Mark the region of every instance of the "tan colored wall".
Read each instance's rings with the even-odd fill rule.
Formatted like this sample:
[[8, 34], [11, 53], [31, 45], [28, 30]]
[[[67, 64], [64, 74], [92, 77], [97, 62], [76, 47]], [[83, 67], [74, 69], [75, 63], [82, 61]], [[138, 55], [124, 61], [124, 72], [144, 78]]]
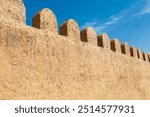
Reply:
[[69, 40], [69, 38], [65, 38], [61, 36], [51, 36], [44, 32], [28, 27], [24, 26], [12, 27], [1, 23], [0, 26], [0, 99], [150, 99], [150, 66], [149, 62], [137, 59], [121, 54], [119, 54], [109, 50], [82, 42], [77, 45], [77, 44]]
[[9, 19], [17, 21], [20, 23], [25, 23], [26, 19], [25, 6], [24, 8], [23, 0], [0, 0], [0, 17], [6, 17], [4, 18]]
[[[9, 20], [5, 20], [0, 17], [0, 99], [150, 99], [150, 63], [148, 59], [144, 60], [136, 57], [134, 52], [135, 48], [130, 49], [130, 51], [134, 57], [131, 57], [130, 54], [122, 54], [118, 48], [122, 46], [116, 45], [120, 43], [116, 40], [110, 42], [111, 47], [107, 46], [100, 47], [101, 41], [99, 46], [96, 45], [95, 41], [97, 42], [93, 29], [89, 28], [82, 32], [87, 36], [81, 36], [84, 39], [80, 39], [80, 31], [79, 33], [77, 25], [72, 19], [65, 23], [61, 27], [61, 34], [66, 36], [57, 35], [56, 33], [51, 33], [58, 30], [52, 30], [48, 31], [43, 29], [38, 29], [31, 27], [27, 26], [24, 24]], [[98, 37], [98, 39], [101, 38], [103, 42], [107, 42], [106, 44], [108, 45], [109, 40], [104, 40], [108, 36], [103, 35]], [[73, 23], [74, 28], [69, 27]], [[49, 22], [56, 22], [56, 19]], [[83, 42], [86, 38], [87, 42]], [[112, 48], [117, 51], [110, 50]], [[57, 25], [53, 24], [54, 28]], [[51, 28], [49, 27], [43, 27], [46, 28]]]

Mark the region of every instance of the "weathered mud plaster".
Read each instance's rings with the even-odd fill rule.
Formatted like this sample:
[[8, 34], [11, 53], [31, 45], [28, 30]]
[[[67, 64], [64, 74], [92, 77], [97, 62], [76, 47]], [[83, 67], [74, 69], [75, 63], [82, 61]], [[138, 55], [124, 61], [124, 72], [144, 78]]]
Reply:
[[[27, 26], [25, 23], [25, 11], [24, 6], [21, 0], [1, 0], [0, 13], [0, 99], [150, 99], [150, 54], [145, 53], [134, 47], [127, 46], [127, 43], [121, 44], [118, 39], [110, 40], [107, 34], [101, 34], [97, 36], [93, 28], [88, 28], [82, 31], [80, 31], [78, 24], [75, 20], [71, 19], [62, 24], [60, 28], [60, 34], [58, 33], [57, 20], [53, 12], [48, 9], [43, 9], [34, 16], [33, 21], [33, 27]], [[11, 8], [7, 6], [11, 4]]]

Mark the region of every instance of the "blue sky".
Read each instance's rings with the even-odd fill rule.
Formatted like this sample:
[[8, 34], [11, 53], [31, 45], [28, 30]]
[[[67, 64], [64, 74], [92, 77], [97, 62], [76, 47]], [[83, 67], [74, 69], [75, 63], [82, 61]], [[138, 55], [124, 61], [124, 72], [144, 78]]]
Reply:
[[32, 24], [32, 17], [40, 10], [44, 8], [48, 8], [52, 10], [55, 14], [57, 18], [59, 26], [65, 21], [72, 18], [76, 20], [78, 23], [81, 29], [83, 29], [89, 26], [90, 26], [94, 27], [97, 33], [97, 34], [106, 33], [110, 35], [108, 36], [112, 39], [117, 38], [119, 39], [121, 43], [126, 42], [128, 42], [130, 46], [134, 45], [136, 47], [146, 52], [150, 52], [150, 0], [71, 0], [24, 0], [25, 6], [26, 6], [27, 18], [27, 24], [30, 25]]

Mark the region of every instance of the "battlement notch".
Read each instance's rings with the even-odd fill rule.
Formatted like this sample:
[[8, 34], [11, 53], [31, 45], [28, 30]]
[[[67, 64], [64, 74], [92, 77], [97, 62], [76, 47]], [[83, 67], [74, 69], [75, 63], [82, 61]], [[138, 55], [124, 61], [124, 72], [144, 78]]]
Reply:
[[121, 47], [120, 43], [118, 39], [113, 39], [115, 40], [111, 40], [111, 50], [113, 50], [113, 51], [121, 53]]
[[132, 57], [137, 58], [138, 58], [137, 47], [136, 49], [133, 45], [131, 48], [130, 46], [130, 52]]
[[110, 41], [109, 36], [105, 33], [97, 36], [98, 42], [98, 46], [102, 47], [106, 49], [111, 49], [110, 45]]
[[149, 62], [149, 59], [148, 54], [143, 52], [143, 56], [144, 60], [145, 61]]
[[75, 20], [71, 19], [67, 21], [62, 24], [60, 28], [60, 35], [67, 36], [73, 39], [73, 41], [79, 42], [80, 40], [80, 30], [78, 24]]
[[148, 54], [148, 57], [150, 63], [150, 54]]
[[130, 50], [128, 44], [129, 43], [123, 43], [125, 44], [121, 44], [121, 49], [122, 53], [128, 55], [126, 56], [130, 56]]
[[140, 49], [137, 49], [138, 57], [140, 59], [144, 60], [143, 55], [143, 54]]
[[80, 34], [81, 34], [81, 41], [87, 42], [93, 44], [93, 45], [97, 45], [97, 36], [95, 30], [91, 27], [89, 27], [87, 28], [83, 30], [82, 30]]
[[55, 15], [50, 9], [46, 8], [45, 8], [40, 11], [33, 17], [32, 24], [33, 27], [48, 31], [51, 33], [56, 34], [58, 34], [58, 27], [57, 20]]

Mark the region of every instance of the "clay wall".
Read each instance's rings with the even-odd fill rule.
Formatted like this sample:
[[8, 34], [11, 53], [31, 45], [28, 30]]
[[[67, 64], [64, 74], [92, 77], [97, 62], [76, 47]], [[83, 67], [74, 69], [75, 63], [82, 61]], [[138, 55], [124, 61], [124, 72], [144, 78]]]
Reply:
[[63, 23], [60, 27], [60, 34], [58, 31], [57, 19], [52, 11], [48, 9], [43, 9], [33, 17], [33, 26], [28, 26], [24, 23], [22, 23], [22, 17], [19, 22], [10, 18], [4, 17], [0, 13], [0, 85], [0, 99], [150, 99], [150, 54], [143, 52], [136, 47], [130, 46], [126, 43], [121, 44], [118, 39], [110, 39], [107, 34], [103, 34], [97, 35], [93, 28], [89, 27], [81, 31], [80, 30], [78, 24], [75, 20], [71, 19]]

